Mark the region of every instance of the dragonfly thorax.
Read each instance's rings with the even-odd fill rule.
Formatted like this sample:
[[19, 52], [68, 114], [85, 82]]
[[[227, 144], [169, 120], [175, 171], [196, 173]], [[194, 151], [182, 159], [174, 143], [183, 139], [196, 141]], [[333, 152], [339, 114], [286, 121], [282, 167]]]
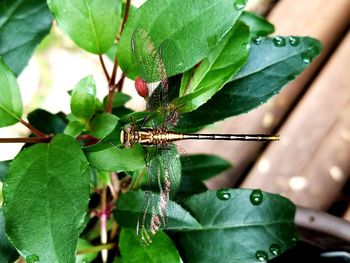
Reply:
[[139, 143], [143, 145], [167, 145], [169, 142], [183, 139], [183, 134], [172, 132], [165, 128], [160, 129], [156, 129], [146, 128], [138, 130], [133, 126], [121, 131], [120, 139], [121, 137], [121, 143], [128, 147], [132, 147], [135, 143]]

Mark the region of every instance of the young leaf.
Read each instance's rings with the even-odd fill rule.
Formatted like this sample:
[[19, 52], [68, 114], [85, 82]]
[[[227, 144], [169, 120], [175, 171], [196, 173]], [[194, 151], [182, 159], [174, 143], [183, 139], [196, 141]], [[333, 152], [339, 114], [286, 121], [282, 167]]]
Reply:
[[[121, 92], [116, 92], [118, 93], [115, 93], [113, 104], [113, 108], [116, 108], [124, 106], [126, 102], [128, 102], [131, 98], [132, 97], [126, 94]], [[103, 100], [104, 109], [105, 107], [106, 109], [107, 99], [107, 95]]]
[[194, 177], [199, 180], [203, 181], [215, 176], [231, 167], [231, 164], [227, 161], [215, 155], [210, 155], [198, 154], [196, 155], [181, 156], [182, 163], [186, 163], [188, 165], [182, 165], [182, 171], [183, 175], [188, 175], [186, 176]]
[[250, 12], [244, 11], [240, 17], [239, 20], [243, 22], [247, 25], [249, 26], [250, 32], [251, 37], [255, 38], [258, 37], [267, 36], [275, 31], [274, 25], [269, 22], [263, 17], [262, 17]]
[[160, 231], [154, 238], [149, 246], [145, 246], [143, 242], [137, 236], [135, 230], [123, 228], [120, 233], [119, 245], [123, 263], [147, 262], [152, 263], [161, 263], [165, 262], [170, 263], [180, 263], [182, 262], [179, 254], [175, 246], [172, 241], [164, 232]]
[[2, 0], [0, 8], [0, 15], [1, 19], [0, 24], [0, 56], [2, 56], [5, 62], [13, 71], [17, 75], [19, 75], [28, 62], [35, 48], [48, 33], [49, 33], [53, 19], [45, 0]]
[[48, 144], [37, 144], [21, 151], [11, 163], [9, 171], [4, 184], [4, 214], [6, 222], [6, 232], [13, 243], [23, 256], [42, 262], [74, 262], [78, 238], [84, 221], [88, 206], [90, 192], [88, 168], [88, 163], [78, 143], [71, 137], [64, 135], [58, 135]]
[[87, 151], [87, 157], [91, 165], [99, 170], [112, 172], [133, 171], [144, 167], [145, 163], [144, 154], [142, 146], [137, 144], [130, 148], [117, 147], [112, 144], [103, 145], [101, 149], [93, 151]]
[[122, 1], [108, 0], [96, 0], [92, 1], [80, 0], [48, 0], [48, 5], [56, 20], [60, 29], [74, 41], [78, 46], [87, 51], [96, 54], [102, 54], [108, 51], [113, 43], [118, 31], [121, 18], [121, 13]]
[[[75, 263], [88, 263], [93, 262], [94, 259], [98, 256], [98, 252], [94, 252], [90, 253], [78, 254], [76, 257], [76, 259]], [[87, 241], [83, 239], [79, 238], [77, 248], [77, 252], [80, 253], [79, 252], [84, 250], [93, 248], [94, 246]]]
[[217, 47], [209, 54], [207, 58], [203, 60], [193, 76], [192, 80], [187, 88], [187, 95], [181, 94], [183, 97], [178, 98], [173, 102], [180, 112], [189, 112], [194, 110], [206, 102], [217, 92], [223, 87], [226, 82], [230, 81], [237, 72], [238, 72], [248, 59], [249, 49], [249, 38], [250, 40], [249, 28], [244, 23], [239, 22], [231, 29], [219, 43]]
[[28, 114], [28, 120], [30, 124], [42, 132], [46, 134], [54, 134], [63, 133], [64, 130], [66, 126], [67, 125], [65, 121], [59, 114], [55, 114], [55, 115], [49, 112], [42, 109], [38, 109]]
[[[157, 0], [149, 0], [131, 15], [121, 37], [118, 52], [118, 57], [121, 67], [129, 78], [134, 78], [141, 73], [137, 69], [137, 63], [132, 59], [131, 52], [131, 38], [136, 29], [142, 28], [148, 32], [158, 48], [164, 40], [169, 40], [174, 43], [177, 49], [177, 54], [172, 54], [173, 50], [164, 50], [163, 54], [167, 57], [171, 54], [174, 58], [164, 61], [168, 76], [172, 76], [185, 71], [191, 68], [210, 53], [210, 52], [219, 42], [235, 23], [241, 13], [240, 9], [235, 7], [235, 2], [240, 0], [196, 0], [186, 1], [185, 5], [183, 0], [165, 0], [160, 2]], [[173, 61], [177, 61], [181, 58], [182, 63], [172, 69]], [[147, 56], [150, 54], [140, 54], [140, 56]]]
[[89, 120], [93, 115], [95, 111], [96, 97], [96, 85], [94, 80], [92, 76], [89, 76], [82, 79], [75, 87], [72, 93], [71, 100], [71, 110], [74, 116], [82, 119]]
[[64, 134], [71, 136], [74, 138], [78, 137], [85, 129], [85, 125], [79, 121], [73, 120], [74, 121], [70, 121], [67, 126], [66, 126], [64, 130]]
[[[136, 231], [137, 220], [139, 216], [143, 213], [141, 205], [145, 197], [145, 191], [133, 191], [121, 195], [117, 202], [116, 206], [117, 208], [114, 213], [114, 217], [118, 223], [121, 227], [131, 228]], [[167, 209], [167, 229], [183, 230], [190, 229], [200, 229], [201, 227], [195, 218], [186, 210], [174, 201], [169, 201]], [[147, 209], [147, 216], [149, 216], [152, 211]], [[149, 228], [149, 225], [144, 227]], [[160, 195], [155, 194], [156, 197]]]
[[97, 114], [91, 122], [91, 135], [95, 136], [97, 138], [102, 138], [106, 136], [111, 133], [114, 129], [118, 121], [118, 117], [114, 115], [106, 113], [101, 113], [103, 114]]
[[3, 61], [0, 56], [0, 84], [1, 82], [0, 90], [1, 94], [0, 99], [0, 128], [12, 125], [18, 122], [21, 117], [22, 117], [23, 109], [22, 101], [17, 81], [14, 75], [10, 69]]
[[248, 62], [239, 73], [206, 103], [193, 112], [180, 115], [177, 126], [178, 130], [198, 129], [204, 126], [224, 119], [233, 116], [247, 112], [262, 104], [275, 95], [287, 84], [299, 75], [320, 52], [322, 45], [318, 40], [307, 37], [285, 37], [282, 42], [282, 46], [278, 46], [278, 41], [271, 38], [261, 39], [261, 43], [252, 45]]
[[16, 250], [10, 242], [7, 237], [5, 231], [5, 222], [4, 220], [2, 208], [0, 208], [0, 262], [14, 262], [19, 256]]
[[185, 230], [178, 234], [178, 238], [181, 251], [185, 262], [221, 262], [225, 263], [238, 262], [253, 263], [261, 261], [260, 257], [266, 257], [264, 262], [275, 257], [288, 249], [294, 245], [297, 238], [297, 232], [294, 224], [295, 206], [287, 199], [278, 195], [260, 192], [260, 190], [237, 189], [235, 190], [226, 190], [210, 191], [190, 197], [184, 201], [184, 205], [189, 209], [190, 214], [194, 216], [202, 226], [202, 229]]

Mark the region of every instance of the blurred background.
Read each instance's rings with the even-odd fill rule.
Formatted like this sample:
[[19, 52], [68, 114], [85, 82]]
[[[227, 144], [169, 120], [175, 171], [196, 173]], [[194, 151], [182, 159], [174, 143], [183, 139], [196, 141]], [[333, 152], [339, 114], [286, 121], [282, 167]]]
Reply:
[[[207, 132], [230, 133], [279, 133], [282, 141], [266, 144], [251, 142], [188, 142], [179, 144], [188, 153], [207, 153], [219, 155], [232, 163], [232, 169], [205, 183], [211, 188], [235, 187], [260, 188], [269, 192], [280, 193], [299, 205], [327, 211], [350, 220], [350, 113], [350, 35], [349, 31], [350, 19], [350, 0], [282, 0], [278, 1], [266, 0], [248, 0], [247, 9], [267, 17], [276, 27], [275, 35], [284, 35], [311, 36], [320, 40], [325, 45], [321, 56], [313, 62], [309, 69], [270, 101], [250, 113], [226, 120], [206, 129]], [[39, 46], [29, 64], [19, 78], [19, 83], [25, 107], [25, 115], [36, 108], [42, 108], [53, 113], [70, 111], [68, 90], [72, 89], [80, 79], [88, 75], [93, 75], [98, 87], [98, 97], [103, 98], [107, 93], [107, 84], [98, 58], [79, 49], [54, 26], [51, 33]], [[134, 98], [126, 106], [137, 110], [143, 110], [146, 104], [135, 92], [132, 81], [128, 80], [123, 90]], [[30, 132], [20, 124], [0, 129], [0, 137], [25, 137]], [[0, 149], [0, 160], [8, 160], [14, 158], [22, 146], [21, 144], [1, 144]], [[132, 0], [132, 5], [140, 6], [143, 1]], [[106, 58], [107, 68], [112, 69], [112, 63]]]

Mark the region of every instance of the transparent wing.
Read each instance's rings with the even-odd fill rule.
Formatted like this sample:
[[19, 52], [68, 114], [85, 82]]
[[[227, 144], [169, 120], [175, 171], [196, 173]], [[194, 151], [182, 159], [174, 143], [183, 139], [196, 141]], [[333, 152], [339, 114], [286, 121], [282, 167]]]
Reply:
[[[152, 240], [152, 235], [156, 234], [159, 230], [168, 227], [168, 219], [167, 217], [169, 210], [168, 204], [170, 199], [175, 195], [177, 190], [179, 187], [181, 179], [181, 164], [175, 148], [171, 146], [167, 149], [155, 149], [155, 151], [151, 152], [148, 158], [152, 158], [148, 164], [148, 179], [146, 187], [146, 194], [141, 206], [141, 212], [139, 215], [137, 225], [137, 233], [145, 244], [150, 244]], [[155, 154], [155, 157], [150, 155]]]

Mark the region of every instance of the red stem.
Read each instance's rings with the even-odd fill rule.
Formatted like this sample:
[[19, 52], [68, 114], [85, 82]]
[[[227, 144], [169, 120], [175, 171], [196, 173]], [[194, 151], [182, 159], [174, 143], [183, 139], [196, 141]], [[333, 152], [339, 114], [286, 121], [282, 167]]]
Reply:
[[45, 137], [37, 137], [19, 138], [0, 138], [0, 143], [34, 143], [49, 142], [52, 138], [51, 136], [47, 136]]
[[32, 133], [38, 136], [39, 137], [40, 137], [44, 138], [48, 136], [48, 135], [45, 134], [38, 130], [30, 124], [23, 120], [24, 119], [19, 119], [20, 123], [22, 124], [32, 131]]
[[111, 80], [105, 65], [103, 57], [100, 53], [98, 56], [99, 56], [99, 59], [102, 66], [103, 70], [108, 82], [108, 84]]
[[[44, 137], [34, 137], [16, 138], [0, 138], [0, 143], [37, 143], [50, 142], [53, 137], [53, 135], [48, 135]], [[77, 137], [77, 140], [98, 140], [98, 139], [90, 135], [81, 135]]]
[[107, 99], [106, 111], [107, 113], [111, 113], [113, 108], [113, 104], [115, 92], [117, 89], [120, 92], [122, 88], [124, 82], [125, 76], [124, 72], [117, 84], [114, 85], [109, 88], [109, 91]]

